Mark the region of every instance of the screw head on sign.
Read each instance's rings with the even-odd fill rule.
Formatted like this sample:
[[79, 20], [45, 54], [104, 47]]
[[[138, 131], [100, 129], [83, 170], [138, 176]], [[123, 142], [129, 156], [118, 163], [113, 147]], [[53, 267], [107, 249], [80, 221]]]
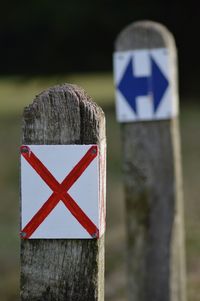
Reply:
[[26, 237], [26, 232], [22, 232], [20, 233], [21, 237], [24, 237], [22, 238]]
[[95, 148], [93, 148], [91, 152], [94, 154], [98, 153], [97, 152], [97, 149]]
[[24, 153], [28, 153], [29, 151], [29, 149], [25, 146], [21, 148], [21, 152]]
[[92, 236], [92, 238], [97, 238], [97, 233], [93, 233]]

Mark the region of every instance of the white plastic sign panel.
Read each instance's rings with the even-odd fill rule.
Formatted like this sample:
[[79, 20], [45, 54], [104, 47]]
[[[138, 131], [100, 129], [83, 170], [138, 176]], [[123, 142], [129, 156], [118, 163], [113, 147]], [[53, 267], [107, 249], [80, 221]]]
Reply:
[[55, 239], [80, 238], [85, 239], [98, 238], [103, 234], [104, 228], [104, 218], [102, 218], [102, 211], [105, 205], [100, 203], [101, 185], [101, 181], [99, 173], [100, 167], [100, 157], [98, 145], [22, 145], [21, 150], [21, 239]]
[[119, 52], [114, 53], [114, 78], [116, 90], [116, 106], [117, 120], [120, 122], [129, 122], [151, 120], [168, 119], [172, 118], [178, 114], [178, 106], [177, 93], [175, 85], [176, 81], [177, 81], [174, 66], [172, 66], [172, 59], [169, 58], [169, 51], [165, 48], [161, 48], [157, 49], [141, 50]]

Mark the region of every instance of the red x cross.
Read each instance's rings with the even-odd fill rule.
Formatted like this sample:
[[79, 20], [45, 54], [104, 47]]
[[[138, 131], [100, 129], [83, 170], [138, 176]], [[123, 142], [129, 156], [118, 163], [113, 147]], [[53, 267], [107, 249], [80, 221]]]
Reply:
[[98, 150], [96, 145], [92, 146], [64, 179], [61, 184], [58, 182], [50, 172], [31, 150], [30, 147], [23, 145], [20, 149], [22, 155], [26, 160], [52, 190], [53, 192], [49, 198], [32, 218], [24, 228], [21, 232], [21, 237], [25, 239], [29, 238], [33, 233], [56, 206], [61, 199], [64, 204], [72, 214], [93, 238], [99, 238], [99, 231], [97, 227], [83, 211], [73, 199], [67, 192], [71, 187], [77, 180], [93, 160], [97, 155]]

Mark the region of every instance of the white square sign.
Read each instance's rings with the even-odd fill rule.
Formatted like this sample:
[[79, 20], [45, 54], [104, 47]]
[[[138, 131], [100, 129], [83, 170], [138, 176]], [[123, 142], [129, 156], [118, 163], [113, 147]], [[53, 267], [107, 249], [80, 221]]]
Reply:
[[83, 238], [88, 239], [100, 237], [104, 231], [104, 227], [105, 215], [102, 219], [102, 212], [106, 205], [100, 203], [106, 198], [100, 198], [101, 194], [101, 179], [99, 174], [100, 166], [100, 157], [98, 145], [22, 145], [21, 150], [21, 238], [26, 239], [52, 239]]
[[178, 114], [178, 104], [177, 89], [176, 84], [177, 82], [174, 58], [170, 58], [168, 49], [164, 48], [160, 48], [158, 49], [149, 49], [118, 52], [114, 53], [114, 79], [116, 90], [116, 106], [117, 120], [120, 122], [128, 122], [167, 119], [172, 118]]

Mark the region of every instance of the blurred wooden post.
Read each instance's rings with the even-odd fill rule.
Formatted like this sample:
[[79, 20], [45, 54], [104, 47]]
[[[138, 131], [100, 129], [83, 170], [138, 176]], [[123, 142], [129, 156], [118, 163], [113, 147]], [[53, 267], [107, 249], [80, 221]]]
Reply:
[[[183, 222], [183, 205], [180, 154], [179, 127], [177, 118], [169, 119], [121, 123], [121, 128], [123, 155], [123, 167], [125, 190], [128, 245], [127, 255], [128, 277], [128, 292], [130, 301], [186, 301], [185, 286], [185, 256]], [[124, 51], [148, 49], [167, 48], [169, 52], [171, 73], [174, 80], [172, 84], [176, 86], [173, 91], [177, 91], [177, 80], [176, 49], [173, 37], [164, 26], [150, 21], [141, 21], [130, 25], [119, 34], [115, 46], [116, 51]], [[172, 96], [174, 103], [177, 96], [175, 92]]]
[[[32, 300], [39, 301], [44, 300], [93, 301], [95, 300], [100, 301], [104, 301], [104, 235], [99, 239], [33, 239], [21, 240], [21, 300], [25, 301]], [[103, 111], [94, 103], [81, 88], [73, 85], [64, 84], [64, 85], [51, 88], [38, 95], [32, 104], [24, 110], [23, 120], [22, 139], [22, 144], [98, 144], [101, 152], [102, 148], [105, 143], [105, 120]]]

